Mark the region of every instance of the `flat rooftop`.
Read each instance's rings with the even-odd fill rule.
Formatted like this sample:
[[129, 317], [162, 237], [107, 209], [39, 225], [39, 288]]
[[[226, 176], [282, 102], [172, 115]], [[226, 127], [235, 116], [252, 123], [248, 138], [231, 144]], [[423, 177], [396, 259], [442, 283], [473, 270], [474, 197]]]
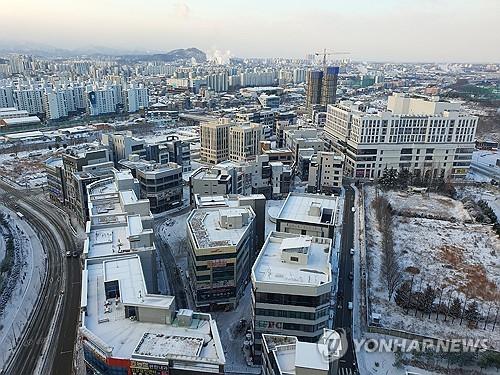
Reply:
[[[196, 209], [192, 211], [187, 220], [188, 224], [188, 228], [192, 234], [197, 244], [198, 248], [207, 248], [221, 246], [232, 246], [237, 245], [245, 233], [249, 228], [250, 223], [254, 219], [255, 215], [252, 209], [248, 207], [221, 207], [219, 208], [206, 208]], [[221, 216], [238, 219], [243, 217], [241, 226], [237, 225], [230, 227], [224, 227], [221, 223]]]
[[[125, 305], [173, 310], [174, 297], [161, 295], [148, 294], [139, 255], [122, 255], [102, 262], [87, 262], [82, 282], [82, 294], [86, 293], [86, 298], [82, 298], [82, 306], [86, 306], [86, 314], [82, 314], [82, 324], [83, 334], [89, 338], [91, 342], [105, 348], [111, 357], [163, 361], [171, 359], [191, 360], [199, 363], [216, 364], [223, 364], [225, 359], [215, 323], [208, 314], [193, 313], [191, 321], [186, 324], [180, 324], [177, 314], [171, 324], [143, 322], [125, 318]], [[120, 300], [117, 305], [115, 300], [111, 301], [110, 311], [105, 313], [105, 281], [118, 281], [120, 292]]]
[[195, 179], [208, 180], [216, 180], [223, 179], [225, 180], [230, 178], [229, 176], [224, 170], [216, 168], [212, 168], [200, 167], [200, 168], [193, 172], [191, 176], [191, 177]]
[[[289, 285], [314, 286], [318, 286], [332, 281], [331, 274], [330, 254], [332, 242], [330, 238], [325, 238], [313, 237], [273, 231], [269, 235], [261, 250], [252, 270], [253, 277], [256, 282], [271, 283], [275, 284], [280, 283]], [[301, 255], [305, 255], [307, 259], [305, 263], [283, 261], [282, 252], [296, 253]]]
[[319, 194], [297, 193], [290, 193], [287, 198], [277, 218], [277, 219], [315, 224], [334, 225], [335, 223], [338, 200], [338, 196], [332, 196]]

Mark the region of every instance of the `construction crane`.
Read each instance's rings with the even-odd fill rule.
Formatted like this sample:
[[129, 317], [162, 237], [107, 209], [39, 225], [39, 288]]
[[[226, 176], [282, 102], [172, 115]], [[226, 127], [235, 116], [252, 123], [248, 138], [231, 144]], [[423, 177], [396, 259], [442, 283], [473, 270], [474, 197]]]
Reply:
[[327, 56], [334, 55], [343, 55], [350, 54], [350, 52], [341, 52], [331, 51], [327, 51], [327, 49], [324, 49], [323, 52], [321, 52], [315, 53], [315, 56], [323, 56], [323, 68], [326, 68]]

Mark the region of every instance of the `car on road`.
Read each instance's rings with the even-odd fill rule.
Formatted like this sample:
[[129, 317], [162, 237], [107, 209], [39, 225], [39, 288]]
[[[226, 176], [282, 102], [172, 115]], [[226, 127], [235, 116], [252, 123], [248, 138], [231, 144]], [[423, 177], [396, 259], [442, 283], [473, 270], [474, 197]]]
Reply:
[[356, 211], [356, 207], [352, 207], [352, 212], [355, 212]]
[[353, 280], [353, 272], [350, 272], [348, 278], [350, 279], [348, 280]]
[[352, 302], [348, 302], [348, 309], [351, 310], [353, 309], [353, 303]]
[[71, 251], [66, 251], [66, 257], [68, 257], [68, 258], [72, 256], [72, 255]]
[[72, 254], [74, 258], [75, 258], [79, 257], [79, 253], [76, 251], [75, 250]]
[[350, 250], [350, 254], [353, 255], [354, 255], [355, 251], [354, 248], [351, 248]]

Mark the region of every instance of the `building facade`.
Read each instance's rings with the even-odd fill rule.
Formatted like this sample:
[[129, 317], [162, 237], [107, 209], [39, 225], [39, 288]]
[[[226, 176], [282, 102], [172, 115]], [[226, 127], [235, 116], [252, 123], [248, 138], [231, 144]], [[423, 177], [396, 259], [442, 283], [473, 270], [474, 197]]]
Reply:
[[187, 233], [191, 251], [188, 257], [189, 276], [192, 291], [197, 309], [209, 310], [218, 305], [230, 308], [235, 308], [243, 294], [249, 279], [251, 267], [251, 261], [255, 256], [256, 247], [255, 224], [255, 214], [251, 207], [229, 207], [194, 209], [187, 218]]
[[389, 98], [387, 111], [378, 112], [368, 109], [362, 105], [345, 100], [336, 105], [328, 106], [325, 132], [331, 143], [331, 148], [343, 153], [346, 158], [346, 173], [350, 176], [358, 178], [377, 178], [381, 176], [385, 168], [406, 169], [421, 177], [432, 178], [439, 177], [455, 179], [463, 179], [467, 175], [471, 161], [478, 118], [463, 111], [458, 103], [452, 103], [433, 98], [411, 97], [397, 93]]

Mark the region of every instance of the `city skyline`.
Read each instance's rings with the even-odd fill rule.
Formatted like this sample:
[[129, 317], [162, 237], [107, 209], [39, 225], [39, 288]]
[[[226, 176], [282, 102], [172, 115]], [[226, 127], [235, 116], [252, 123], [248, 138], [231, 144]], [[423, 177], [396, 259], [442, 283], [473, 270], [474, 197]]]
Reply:
[[259, 0], [250, 3], [221, 0], [216, 4], [194, 0], [161, 2], [157, 0], [148, 0], [148, 7], [139, 6], [130, 0], [77, 1], [68, 6], [60, 0], [51, 0], [41, 3], [30, 0], [1, 5], [9, 16], [4, 19], [5, 32], [0, 39], [2, 48], [37, 45], [73, 50], [96, 48], [107, 48], [125, 52], [140, 51], [166, 51], [178, 48], [197, 47], [211, 55], [217, 51], [239, 57], [287, 57], [300, 58], [323, 49], [351, 52], [349, 57], [354, 60], [416, 62], [500, 62], [500, 49], [491, 47], [496, 45], [496, 36], [500, 34], [500, 3], [493, 0], [468, 1], [426, 0], [418, 2], [387, 0], [379, 1], [376, 6], [365, 0], [350, 2], [312, 0], [306, 9], [300, 1], [277, 1], [270, 3]]

